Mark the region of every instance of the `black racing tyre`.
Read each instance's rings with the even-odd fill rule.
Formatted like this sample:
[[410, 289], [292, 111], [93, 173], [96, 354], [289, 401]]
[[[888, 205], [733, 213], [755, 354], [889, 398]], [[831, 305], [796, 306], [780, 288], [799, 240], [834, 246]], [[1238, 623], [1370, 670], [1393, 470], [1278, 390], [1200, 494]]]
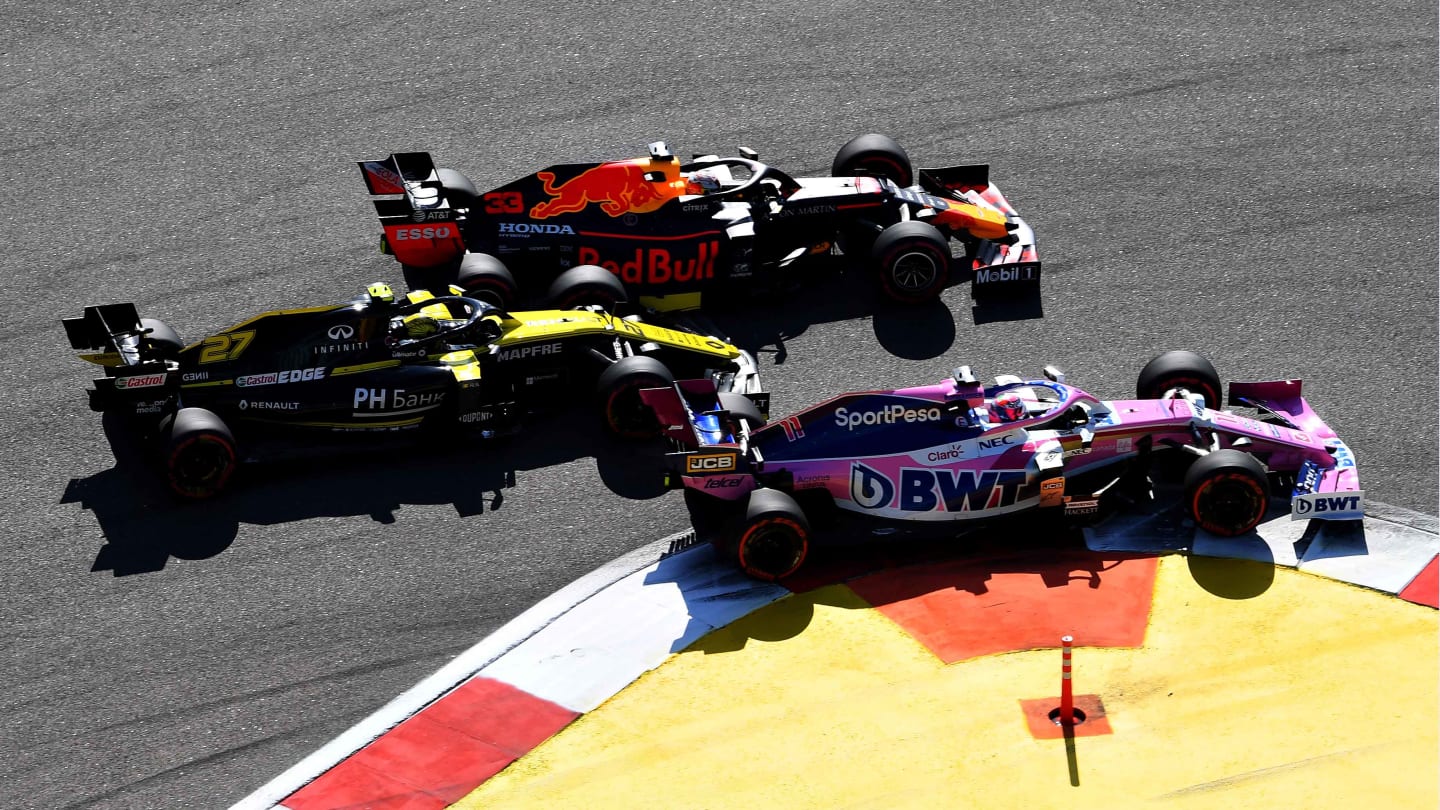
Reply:
[[512, 274], [499, 258], [483, 253], [468, 253], [463, 256], [457, 272], [456, 284], [466, 291], [467, 295], [491, 304], [501, 309], [508, 310], [515, 304], [518, 294], [518, 287]]
[[746, 508], [745, 520], [733, 544], [733, 553], [741, 569], [748, 575], [756, 579], [772, 582], [793, 574], [804, 562], [808, 554], [811, 532], [809, 523], [802, 509], [788, 493], [776, 489], [760, 488], [750, 493]]
[[753, 401], [743, 395], [725, 392], [717, 394], [718, 403], [720, 408], [726, 410], [736, 419], [745, 421], [752, 432], [758, 430], [766, 424], [765, 419]]
[[949, 284], [950, 249], [947, 239], [937, 228], [926, 222], [910, 220], [890, 225], [877, 237], [871, 249], [871, 255], [881, 286], [887, 296], [903, 303], [923, 303], [937, 298]]
[[185, 345], [183, 341], [174, 330], [162, 321], [156, 319], [140, 318], [140, 324], [142, 328], [151, 330], [144, 340], [161, 359], [171, 360], [176, 359]]
[[1213, 534], [1228, 537], [1241, 535], [1253, 530], [1261, 521], [1267, 512], [1270, 490], [1266, 469], [1257, 458], [1238, 450], [1224, 449], [1212, 452], [1196, 460], [1187, 471], [1185, 477], [1185, 493], [1187, 509], [1197, 526]]
[[444, 189], [446, 197], [452, 207], [470, 209], [475, 207], [480, 197], [478, 189], [470, 179], [458, 171], [452, 169], [442, 168], [436, 170], [436, 174]]
[[613, 363], [600, 375], [597, 386], [606, 427], [615, 436], [627, 439], [645, 439], [660, 436], [660, 425], [652, 409], [641, 400], [638, 392], [642, 389], [668, 386], [674, 384], [674, 376], [665, 364], [652, 356], [634, 355]]
[[886, 178], [902, 187], [910, 186], [914, 181], [913, 169], [907, 153], [896, 141], [886, 135], [873, 133], [859, 136], [846, 143], [837, 153], [832, 164], [832, 177], [854, 176], [858, 174], [870, 174]]
[[616, 305], [627, 300], [625, 286], [621, 280], [605, 268], [594, 265], [581, 265], [564, 271], [551, 285], [546, 298], [555, 309], [571, 309], [579, 307], [598, 305], [611, 312]]
[[1223, 388], [1218, 374], [1211, 363], [1201, 355], [1188, 351], [1169, 351], [1155, 357], [1142, 368], [1137, 380], [1137, 397], [1144, 399], [1157, 399], [1171, 388], [1184, 388], [1194, 393], [1203, 394], [1207, 408], [1219, 408], [1223, 406], [1222, 397]]
[[165, 445], [165, 470], [170, 489], [178, 496], [189, 499], [211, 498], [222, 490], [238, 466], [239, 459], [233, 434], [223, 421], [213, 412], [199, 408], [183, 408], [164, 421], [161, 427]]

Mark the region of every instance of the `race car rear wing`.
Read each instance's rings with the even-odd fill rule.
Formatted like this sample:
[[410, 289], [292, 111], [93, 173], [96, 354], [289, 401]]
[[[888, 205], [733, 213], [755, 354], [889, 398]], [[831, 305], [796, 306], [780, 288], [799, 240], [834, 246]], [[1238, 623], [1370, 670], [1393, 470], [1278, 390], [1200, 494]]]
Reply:
[[150, 331], [142, 326], [135, 306], [131, 303], [87, 306], [81, 317], [61, 319], [72, 348], [82, 352], [81, 358], [104, 365], [137, 365], [144, 362], [142, 337]]
[[89, 406], [93, 411], [122, 410], [135, 414], [157, 414], [174, 401], [181, 385], [178, 364], [163, 357], [159, 348], [145, 338], [153, 331], [143, 325], [133, 303], [88, 306], [81, 317], [61, 319], [72, 348], [78, 350], [82, 359], [104, 366], [106, 376], [94, 380], [95, 387], [89, 391]]
[[382, 160], [357, 161], [370, 194], [381, 198], [372, 201], [382, 225], [382, 252], [392, 254], [404, 264], [422, 268], [439, 266], [453, 261], [465, 252], [460, 223], [460, 209], [474, 203], [468, 199], [451, 199], [441, 174], [428, 152], [393, 153]]
[[434, 189], [441, 186], [431, 155], [427, 152], [409, 152], [405, 153], [393, 153], [380, 161], [357, 161], [371, 195], [399, 195], [408, 193], [408, 184], [422, 184], [431, 183]]

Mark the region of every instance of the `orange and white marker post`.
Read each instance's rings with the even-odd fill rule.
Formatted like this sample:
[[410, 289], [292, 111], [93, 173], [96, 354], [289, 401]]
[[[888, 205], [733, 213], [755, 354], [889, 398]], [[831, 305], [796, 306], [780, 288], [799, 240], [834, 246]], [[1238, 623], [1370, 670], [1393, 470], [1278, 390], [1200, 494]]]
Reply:
[[1060, 722], [1065, 725], [1074, 725], [1074, 704], [1072, 682], [1072, 664], [1071, 659], [1073, 638], [1069, 635], [1062, 636], [1062, 673]]

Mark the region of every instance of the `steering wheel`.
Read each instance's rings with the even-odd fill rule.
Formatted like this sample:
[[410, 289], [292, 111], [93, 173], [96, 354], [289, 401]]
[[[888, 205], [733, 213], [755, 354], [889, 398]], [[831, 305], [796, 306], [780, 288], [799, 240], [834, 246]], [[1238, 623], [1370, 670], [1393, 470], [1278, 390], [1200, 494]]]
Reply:
[[462, 296], [440, 296], [418, 302], [408, 303], [396, 308], [391, 319], [392, 324], [399, 320], [403, 324], [403, 318], [435, 305], [444, 305], [452, 315], [458, 310], [465, 313], [464, 317], [449, 319], [435, 319], [439, 327], [435, 333], [418, 337], [410, 337], [402, 330], [392, 332], [386, 339], [386, 345], [393, 349], [411, 349], [441, 342], [445, 339], [467, 334], [487, 315], [498, 312], [497, 308], [486, 302]]
[[744, 201], [750, 199], [755, 191], [767, 180], [775, 181], [783, 198], [800, 188], [799, 183], [785, 173], [758, 161], [737, 157], [703, 159], [680, 167], [681, 173], [717, 166], [739, 166], [751, 172], [749, 179], [737, 186], [704, 196], [708, 199], [722, 199], [731, 198]]

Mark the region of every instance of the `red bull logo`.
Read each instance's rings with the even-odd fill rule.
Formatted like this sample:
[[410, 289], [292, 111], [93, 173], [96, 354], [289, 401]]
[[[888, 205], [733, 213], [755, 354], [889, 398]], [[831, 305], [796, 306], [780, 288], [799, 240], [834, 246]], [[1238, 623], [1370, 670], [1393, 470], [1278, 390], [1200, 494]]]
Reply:
[[604, 163], [582, 172], [569, 180], [557, 185], [555, 175], [550, 172], [539, 172], [536, 176], [543, 182], [543, 191], [552, 196], [551, 200], [539, 203], [532, 207], [529, 215], [534, 219], [544, 219], [562, 214], [578, 212], [593, 204], [598, 204], [603, 212], [612, 217], [618, 217], [627, 213], [646, 213], [656, 210], [674, 195], [666, 181], [652, 182], [644, 178], [649, 161], [640, 160]]
[[602, 259], [599, 251], [592, 247], [580, 247], [578, 257], [581, 264], [600, 265], [628, 284], [661, 285], [676, 282], [691, 282], [714, 278], [715, 256], [719, 249], [719, 241], [711, 240], [699, 243], [698, 254], [693, 258], [678, 258], [668, 250], [663, 248], [635, 249], [630, 256], [619, 260]]

